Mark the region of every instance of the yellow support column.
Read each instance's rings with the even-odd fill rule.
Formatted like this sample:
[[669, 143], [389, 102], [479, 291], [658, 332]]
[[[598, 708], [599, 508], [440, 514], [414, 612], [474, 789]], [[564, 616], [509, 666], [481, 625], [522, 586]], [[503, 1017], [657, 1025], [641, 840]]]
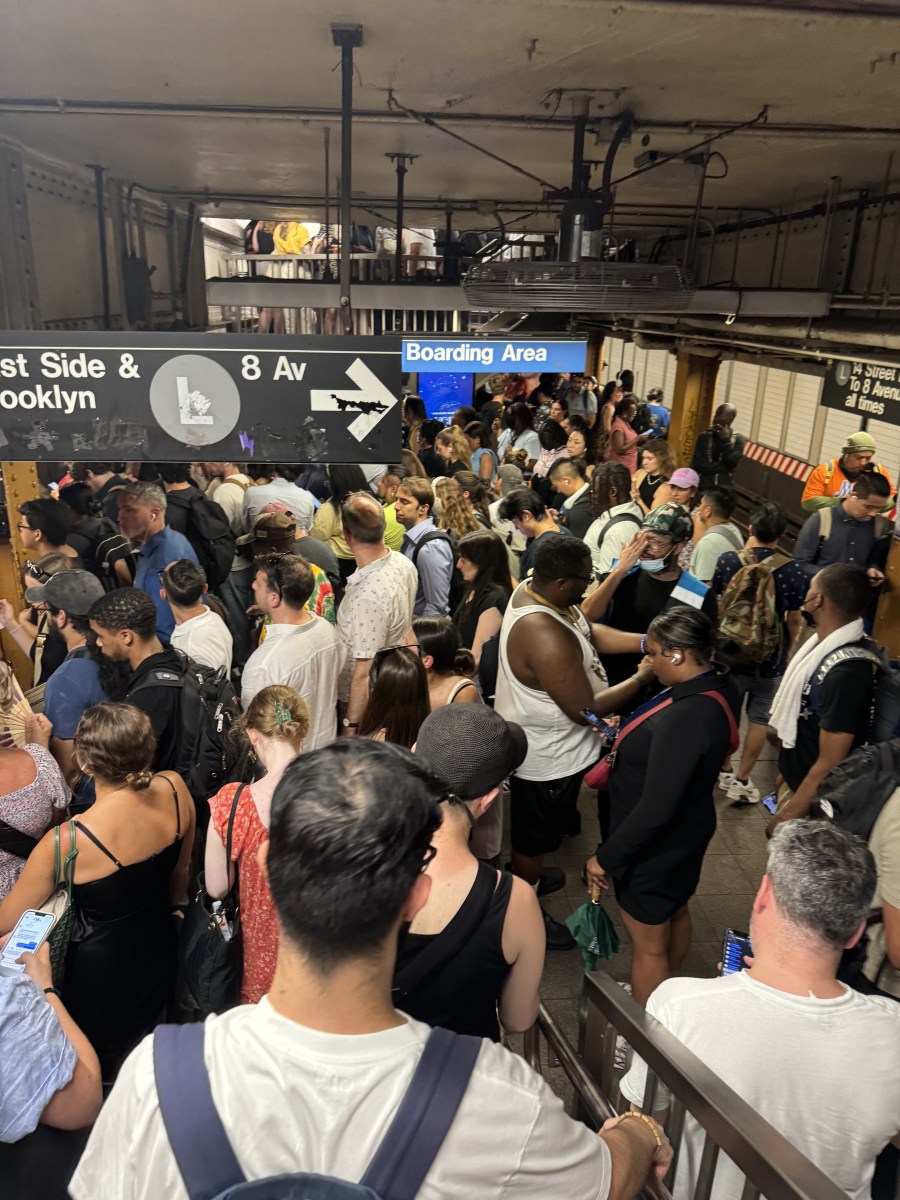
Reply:
[[[11, 542], [0, 545], [0, 597], [10, 600], [17, 613], [25, 606], [21, 583], [21, 570], [27, 557], [17, 526], [19, 505], [27, 500], [37, 498], [40, 494], [40, 487], [34, 462], [13, 462], [3, 461], [1, 465], [6, 508], [10, 527]], [[9, 633], [4, 630], [0, 634], [4, 656], [11, 662], [21, 684], [29, 688], [32, 683], [31, 664], [15, 643]]]
[[588, 336], [586, 370], [587, 374], [595, 376], [599, 380], [601, 376], [604, 363], [603, 348], [604, 337], [599, 331], [591, 331]]
[[685, 466], [690, 464], [697, 435], [709, 426], [711, 420], [719, 358], [678, 350], [672, 413], [668, 440], [674, 451], [678, 465]]
[[886, 568], [887, 583], [879, 601], [874, 628], [874, 636], [878, 643], [886, 647], [893, 657], [900, 657], [900, 538], [894, 536], [889, 550]]

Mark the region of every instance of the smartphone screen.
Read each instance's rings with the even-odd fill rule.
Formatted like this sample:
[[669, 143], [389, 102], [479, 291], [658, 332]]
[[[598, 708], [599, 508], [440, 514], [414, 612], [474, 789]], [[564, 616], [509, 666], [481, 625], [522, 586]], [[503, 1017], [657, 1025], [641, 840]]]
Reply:
[[762, 798], [761, 802], [770, 814], [775, 814], [777, 807], [777, 793], [773, 792]]
[[37, 910], [27, 910], [18, 921], [3, 950], [0, 960], [6, 967], [19, 971], [24, 971], [24, 965], [15, 961], [25, 952], [34, 953], [47, 937], [56, 920], [54, 914]]
[[615, 727], [609, 724], [602, 718], [588, 709], [585, 709], [580, 712], [589, 722], [591, 725], [597, 729], [609, 739], [614, 741], [618, 731]]
[[728, 929], [725, 935], [722, 954], [722, 976], [729, 975], [745, 969], [744, 956], [752, 956], [752, 949], [750, 940], [747, 934]]

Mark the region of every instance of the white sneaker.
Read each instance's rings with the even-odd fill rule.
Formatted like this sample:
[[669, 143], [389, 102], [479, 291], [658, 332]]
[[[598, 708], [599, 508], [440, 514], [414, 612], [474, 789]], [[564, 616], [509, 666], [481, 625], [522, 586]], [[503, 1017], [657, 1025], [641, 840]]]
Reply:
[[721, 790], [727, 792], [736, 779], [735, 773], [731, 771], [720, 771], [718, 776], [717, 787]]
[[727, 800], [734, 805], [745, 806], [759, 803], [760, 799], [759, 789], [749, 779], [745, 782], [735, 778], [726, 792]]

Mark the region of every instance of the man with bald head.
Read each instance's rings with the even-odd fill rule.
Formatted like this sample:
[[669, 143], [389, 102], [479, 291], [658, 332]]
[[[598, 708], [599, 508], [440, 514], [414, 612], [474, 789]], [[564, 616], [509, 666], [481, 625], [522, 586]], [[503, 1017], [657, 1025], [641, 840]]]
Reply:
[[734, 433], [733, 424], [737, 414], [735, 407], [729, 404], [722, 404], [715, 410], [712, 427], [698, 435], [691, 466], [700, 476], [699, 495], [708, 488], [727, 487], [731, 486], [733, 474], [744, 452], [746, 439], [743, 435]]
[[344, 598], [338, 613], [337, 629], [348, 649], [348, 659], [340, 681], [339, 693], [342, 713], [341, 734], [354, 735], [367, 701], [369, 669], [377, 650], [403, 644], [411, 624], [418, 584], [418, 574], [411, 561], [402, 554], [387, 548], [384, 540], [386, 521], [381, 503], [368, 491], [348, 495], [341, 507], [343, 535], [353, 555], [357, 569], [348, 579]]

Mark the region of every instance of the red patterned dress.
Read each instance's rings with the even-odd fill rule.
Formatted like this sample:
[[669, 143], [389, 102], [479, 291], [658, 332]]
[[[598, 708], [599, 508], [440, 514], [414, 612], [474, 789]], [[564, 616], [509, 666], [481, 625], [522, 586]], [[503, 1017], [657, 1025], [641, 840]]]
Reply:
[[[239, 801], [233, 828], [231, 858], [237, 864], [243, 941], [243, 972], [241, 990], [241, 1003], [257, 1003], [270, 989], [275, 970], [279, 939], [279, 924], [269, 888], [262, 875], [257, 858], [259, 848], [268, 838], [268, 831], [261, 821], [249, 785], [244, 788]], [[232, 803], [239, 784], [229, 783], [210, 799], [211, 821], [224, 847]]]

